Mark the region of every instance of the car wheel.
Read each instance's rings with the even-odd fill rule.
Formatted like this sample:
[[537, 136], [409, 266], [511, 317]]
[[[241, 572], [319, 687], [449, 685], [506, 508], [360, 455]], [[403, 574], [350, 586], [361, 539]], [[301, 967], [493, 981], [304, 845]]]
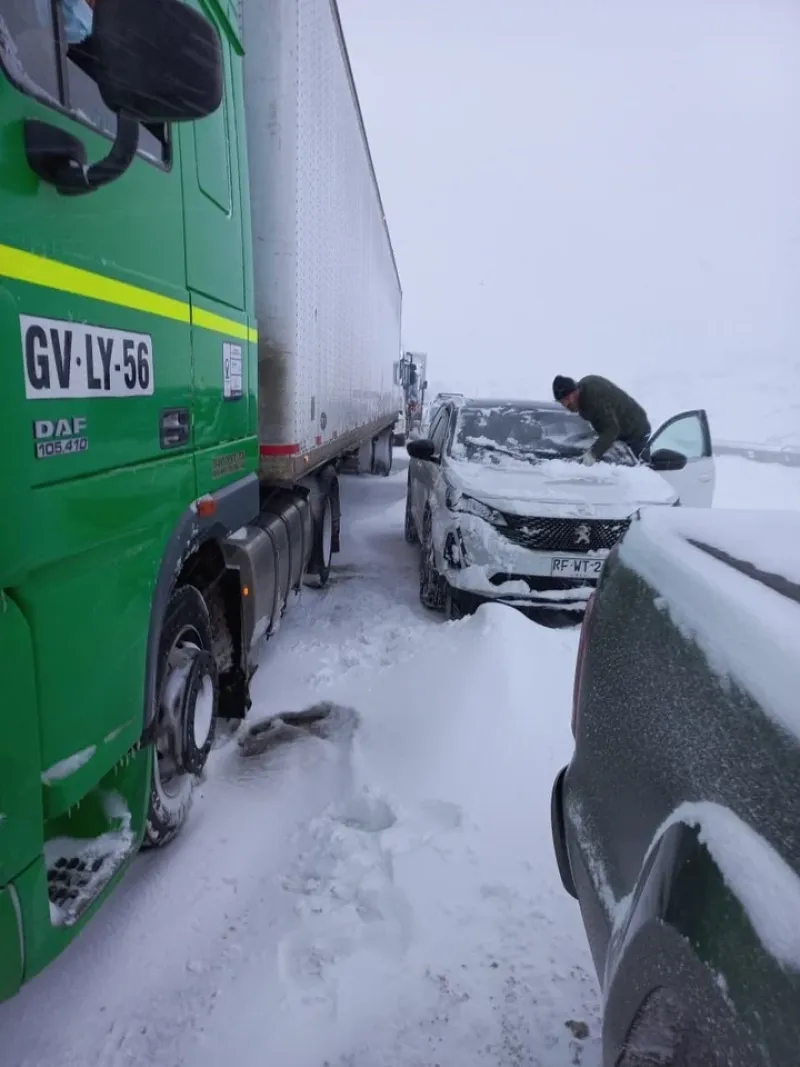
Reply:
[[428, 511], [425, 516], [421, 546], [420, 563], [420, 601], [426, 608], [436, 611], [442, 611], [445, 605], [446, 591], [444, 580], [436, 568], [433, 544], [431, 515]]
[[409, 544], [417, 544], [419, 540], [413, 517], [411, 505], [411, 490], [408, 486], [405, 513], [404, 533], [405, 541]]

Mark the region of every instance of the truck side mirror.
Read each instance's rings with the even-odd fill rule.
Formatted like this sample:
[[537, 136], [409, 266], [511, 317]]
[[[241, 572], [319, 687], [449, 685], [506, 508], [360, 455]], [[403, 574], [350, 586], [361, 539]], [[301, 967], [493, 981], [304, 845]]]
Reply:
[[208, 19], [179, 0], [96, 0], [91, 38], [97, 61], [97, 82], [104, 103], [113, 111], [146, 123], [164, 123], [196, 120], [212, 114], [221, 104], [223, 92], [223, 69], [221, 44], [217, 31]]
[[91, 35], [80, 47], [80, 65], [94, 77], [105, 105], [117, 114], [117, 133], [107, 158], [88, 165], [85, 144], [69, 130], [33, 118], [24, 121], [24, 145], [29, 166], [42, 179], [67, 196], [89, 193], [119, 178], [131, 166], [139, 145], [139, 123], [163, 123], [189, 121], [210, 115], [221, 105], [223, 90], [223, 69], [221, 41], [211, 21], [179, 0], [95, 0]]

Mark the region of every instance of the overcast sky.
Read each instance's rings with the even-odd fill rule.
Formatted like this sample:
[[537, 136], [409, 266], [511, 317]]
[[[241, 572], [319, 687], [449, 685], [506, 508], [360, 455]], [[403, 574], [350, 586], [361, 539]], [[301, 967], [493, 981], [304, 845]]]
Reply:
[[[733, 403], [732, 375], [743, 395], [752, 389], [800, 392], [800, 5], [794, 0], [445, 0], [338, 0], [404, 286], [404, 345], [429, 351], [430, 377], [438, 386], [495, 393], [547, 394], [553, 373], [605, 373], [645, 393], [648, 404], [670, 401], [698, 407], [716, 393], [716, 411]], [[800, 436], [800, 399], [794, 411]]]

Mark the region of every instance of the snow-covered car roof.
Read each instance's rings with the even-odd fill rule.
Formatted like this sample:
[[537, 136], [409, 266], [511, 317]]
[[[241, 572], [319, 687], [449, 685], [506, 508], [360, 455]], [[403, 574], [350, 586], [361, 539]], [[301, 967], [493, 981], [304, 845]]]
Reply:
[[734, 678], [770, 714], [795, 736], [800, 738], [800, 706], [798, 702], [800, 631], [800, 568], [795, 547], [800, 543], [800, 512], [652, 508], [643, 510], [620, 545], [622, 563], [646, 580], [656, 592], [658, 605], [703, 649], [712, 668], [722, 676]]
[[508, 407], [523, 410], [535, 409], [564, 411], [563, 406], [553, 401], [497, 398], [471, 397], [464, 396], [460, 406], [466, 406], [482, 408]]

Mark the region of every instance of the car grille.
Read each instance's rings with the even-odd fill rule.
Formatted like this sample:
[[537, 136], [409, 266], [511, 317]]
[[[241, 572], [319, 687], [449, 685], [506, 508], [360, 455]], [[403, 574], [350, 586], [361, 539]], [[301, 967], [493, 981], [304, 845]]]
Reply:
[[507, 525], [498, 529], [509, 541], [521, 547], [537, 550], [568, 552], [586, 552], [612, 549], [630, 525], [630, 520], [593, 520], [523, 517], [505, 514]]

